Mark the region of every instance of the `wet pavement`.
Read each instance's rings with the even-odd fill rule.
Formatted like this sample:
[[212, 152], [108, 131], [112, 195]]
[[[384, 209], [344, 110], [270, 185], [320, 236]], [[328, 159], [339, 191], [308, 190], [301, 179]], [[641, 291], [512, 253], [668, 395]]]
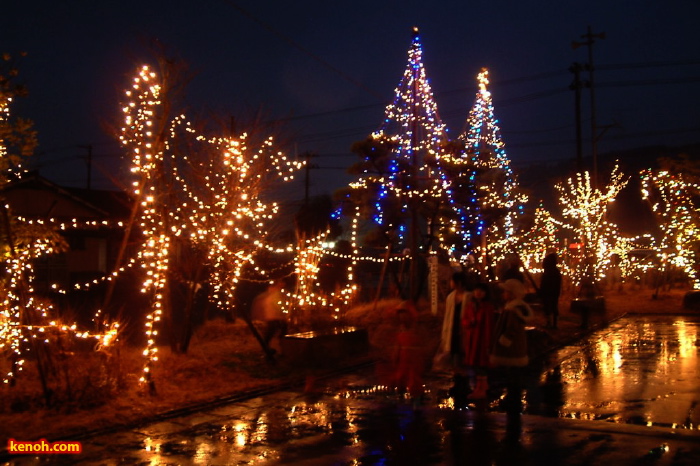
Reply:
[[372, 369], [318, 381], [316, 393], [302, 393], [302, 388], [282, 391], [128, 430], [82, 439], [83, 453], [78, 456], [16, 457], [14, 464], [206, 464], [259, 465], [282, 464], [315, 465], [419, 465], [508, 464], [584, 465], [595, 464], [636, 465], [700, 465], [700, 345], [700, 317], [647, 316], [628, 316], [576, 343], [548, 354], [525, 378], [524, 411], [517, 426], [499, 408], [502, 396], [496, 382], [490, 402], [456, 409], [448, 391], [452, 381], [447, 374], [433, 374], [426, 378], [426, 394], [418, 405], [407, 396], [379, 384]]

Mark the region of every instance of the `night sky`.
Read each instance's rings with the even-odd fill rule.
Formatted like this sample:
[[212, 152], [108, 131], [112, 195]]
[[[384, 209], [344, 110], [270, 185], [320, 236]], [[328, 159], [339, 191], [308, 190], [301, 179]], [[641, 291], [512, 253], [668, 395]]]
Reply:
[[[17, 0], [4, 4], [0, 21], [0, 52], [28, 52], [20, 63], [21, 78], [31, 93], [12, 107], [13, 114], [35, 120], [40, 143], [35, 163], [45, 177], [65, 186], [85, 186], [87, 145], [92, 145], [94, 158], [93, 187], [110, 187], [104, 172], [116, 173], [128, 165], [108, 128], [121, 123], [120, 101], [131, 77], [142, 63], [154, 63], [151, 44], [157, 41], [189, 65], [194, 77], [186, 88], [187, 114], [193, 119], [208, 116], [244, 122], [260, 111], [266, 121], [285, 120], [281, 131], [294, 143], [282, 149], [291, 154], [311, 151], [319, 155], [312, 176], [312, 194], [329, 193], [351, 180], [344, 170], [355, 160], [349, 146], [378, 128], [404, 70], [413, 26], [420, 28], [424, 62], [441, 115], [454, 138], [461, 132], [477, 90], [476, 75], [483, 66], [490, 70], [495, 109], [513, 167], [576, 156], [571, 64], [588, 62], [588, 48], [571, 46], [591, 27], [593, 33], [606, 33], [593, 44], [598, 125], [608, 127], [599, 138], [598, 153], [661, 144], [672, 146], [700, 142], [700, 40], [697, 30], [700, 7], [698, 0], [506, 1], [493, 0], [451, 1], [303, 1], [223, 0], [172, 1]], [[583, 92], [584, 138], [590, 139], [589, 93]], [[587, 142], [584, 155], [591, 153]]]

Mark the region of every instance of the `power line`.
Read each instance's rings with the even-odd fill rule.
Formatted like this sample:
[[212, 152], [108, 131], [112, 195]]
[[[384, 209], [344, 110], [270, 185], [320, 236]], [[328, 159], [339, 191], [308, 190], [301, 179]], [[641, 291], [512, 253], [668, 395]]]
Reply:
[[[595, 86], [602, 87], [626, 87], [646, 85], [669, 84], [680, 84], [691, 83], [700, 81], [700, 77], [690, 77], [688, 78], [672, 78], [618, 81], [598, 83]], [[494, 105], [498, 107], [505, 107], [511, 105], [527, 102], [566, 93], [570, 91], [567, 87], [562, 87], [524, 95], [507, 99], [494, 99]], [[369, 104], [367, 105], [346, 108], [335, 110], [303, 115], [287, 118], [276, 119], [272, 122], [281, 122], [315, 118], [341, 114], [361, 110], [366, 110], [376, 108], [384, 104]], [[521, 82], [543, 76], [545, 74], [541, 74], [507, 81], [508, 83]], [[460, 89], [435, 93], [438, 97], [458, 92], [464, 92], [467, 88]], [[444, 117], [454, 116], [456, 112], [446, 112], [441, 115]], [[506, 83], [506, 82], [495, 82], [494, 85]]]
[[[688, 133], [695, 133], [700, 132], [700, 127], [689, 128], [685, 128], [661, 131], [648, 131], [632, 133], [627, 133], [615, 135], [607, 135], [605, 140], [613, 140], [636, 139], [647, 136], [661, 136], [674, 135]], [[567, 145], [574, 144], [576, 140], [571, 139], [567, 140], [553, 140], [525, 143], [516, 143], [506, 144], [506, 148], [524, 148], [539, 147], [559, 145]]]
[[[367, 135], [374, 131], [379, 125], [364, 125], [359, 127], [343, 128], [329, 132], [301, 135], [297, 142], [306, 143], [314, 143], [353, 136]], [[682, 78], [670, 78], [600, 82], [595, 86], [607, 88], [694, 83], [700, 81], [700, 77], [686, 77]], [[334, 110], [271, 120], [270, 123], [301, 121], [375, 109], [383, 107], [383, 103], [373, 103]], [[597, 65], [597, 70], [613, 70], [700, 65], [700, 59], [661, 62]], [[562, 87], [494, 101], [494, 105], [500, 108], [546, 98], [570, 92], [568, 88]], [[494, 87], [511, 85], [568, 75], [568, 70], [557, 70], [493, 82]], [[643, 136], [677, 134], [698, 131], [696, 127], [674, 130], [649, 132], [621, 135], [608, 135], [605, 139], [623, 139]], [[233, 6], [281, 38], [323, 63], [341, 75], [345, 75], [340, 70], [336, 70], [329, 64], [297, 44], [253, 17], [234, 3], [230, 1]], [[571, 144], [571, 141], [547, 141], [541, 142], [507, 144], [511, 148], [551, 146], [561, 144]], [[553, 128], [525, 131], [503, 131], [504, 135], [513, 134], [529, 134], [549, 132], [565, 129], [571, 125]], [[76, 149], [77, 145], [69, 145], [49, 148], [36, 153], [37, 156]], [[443, 97], [472, 90], [468, 86], [447, 91], [436, 92], [436, 97]], [[443, 118], [451, 118], [463, 114], [466, 120], [468, 111], [456, 110], [441, 114]], [[41, 164], [44, 166], [76, 158], [77, 156], [63, 156]], [[117, 142], [102, 141], [91, 144], [94, 146], [113, 145]], [[94, 157], [116, 156], [113, 154], [105, 154], [97, 152]], [[371, 91], [372, 97], [379, 97]]]
[[[306, 135], [301, 138], [300, 142], [318, 142], [333, 139], [337, 139], [357, 134], [368, 134], [376, 128], [376, 126], [369, 127], [364, 126], [360, 128], [356, 127], [324, 133]], [[657, 80], [635, 80], [608, 82], [595, 84], [599, 87], [626, 87], [663, 84], [680, 84], [700, 81], [700, 78], [693, 77], [691, 78], [665, 79]], [[524, 96], [501, 100], [495, 100], [494, 105], [500, 108], [512, 105], [549, 97], [569, 92], [569, 89], [562, 88], [530, 94]], [[516, 132], [504, 131], [504, 134], [520, 134], [538, 132], [549, 132], [554, 131], [558, 128], [552, 128], [552, 129]], [[455, 116], [462, 111], [456, 110], [454, 111], [442, 113], [442, 118], [449, 118]], [[326, 116], [333, 114], [333, 112], [325, 112], [321, 115]], [[305, 118], [312, 118], [316, 115], [306, 115]], [[564, 130], [567, 126], [559, 128]]]
[[700, 60], [694, 59], [687, 59], [689, 60], [660, 61], [640, 63], [618, 64], [600, 65], [596, 65], [596, 68], [600, 70], [610, 70], [629, 69], [642, 68], [665, 67], [692, 65], [700, 65]]
[[[87, 145], [85, 144], [70, 144], [72, 145], [60, 146], [52, 147], [44, 149], [35, 153], [39, 156], [52, 153], [65, 151], [70, 150], [74, 150], [82, 145]], [[112, 142], [104, 141], [99, 142], [93, 142], [88, 144], [94, 146], [105, 146], [110, 145], [115, 146], [119, 144], [116, 141]]]
[[595, 84], [599, 87], [623, 87], [640, 86], [665, 84], [680, 84], [700, 82], [700, 77], [686, 77], [682, 78], [673, 78], [655, 79], [618, 81], [614, 81], [599, 83]]

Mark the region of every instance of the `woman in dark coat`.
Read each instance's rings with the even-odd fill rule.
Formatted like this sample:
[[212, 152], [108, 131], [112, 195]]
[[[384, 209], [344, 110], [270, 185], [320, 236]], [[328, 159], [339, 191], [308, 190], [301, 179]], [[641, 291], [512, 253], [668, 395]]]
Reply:
[[559, 313], [558, 304], [561, 291], [562, 279], [561, 273], [557, 267], [557, 257], [556, 253], [550, 253], [543, 259], [543, 272], [539, 292], [539, 296], [541, 300], [544, 313], [547, 319], [547, 328], [557, 329], [558, 317]]

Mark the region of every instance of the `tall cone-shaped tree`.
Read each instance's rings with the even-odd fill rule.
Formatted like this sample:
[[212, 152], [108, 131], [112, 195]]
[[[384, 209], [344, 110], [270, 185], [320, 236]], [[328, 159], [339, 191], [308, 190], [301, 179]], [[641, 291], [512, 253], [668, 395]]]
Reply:
[[438, 114], [437, 108], [422, 60], [422, 47], [418, 30], [414, 28], [411, 46], [408, 52], [408, 63], [394, 94], [394, 101], [386, 107], [384, 120], [380, 128], [366, 140], [355, 144], [352, 149], [362, 160], [351, 169], [360, 175], [359, 180], [351, 184], [348, 196], [363, 207], [356, 210], [358, 216], [362, 214], [374, 223], [373, 236], [382, 240], [383, 245], [396, 252], [405, 251], [410, 262], [409, 285], [403, 296], [415, 300], [421, 292], [423, 277], [419, 267], [423, 254], [427, 252], [436, 236], [440, 213], [449, 203], [447, 197], [447, 179], [440, 165], [443, 148], [447, 140], [446, 129]]
[[477, 80], [479, 87], [476, 98], [467, 119], [465, 129], [459, 137], [465, 148], [465, 157], [471, 158], [476, 170], [476, 185], [480, 216], [482, 223], [479, 255], [483, 266], [488, 270], [495, 263], [505, 257], [507, 253], [515, 251], [518, 233], [517, 228], [518, 219], [523, 213], [527, 198], [519, 187], [517, 177], [512, 170], [494, 111], [492, 96], [488, 88], [489, 83], [488, 70], [484, 69], [478, 74]]

